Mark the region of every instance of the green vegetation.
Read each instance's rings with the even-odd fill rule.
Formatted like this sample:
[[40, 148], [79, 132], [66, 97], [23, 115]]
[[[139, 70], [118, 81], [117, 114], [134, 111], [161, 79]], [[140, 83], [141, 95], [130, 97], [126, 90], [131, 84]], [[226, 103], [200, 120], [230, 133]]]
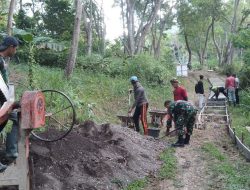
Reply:
[[246, 126], [250, 126], [250, 115], [249, 110], [250, 108], [246, 108], [242, 106], [240, 107], [235, 107], [230, 109], [230, 111], [232, 122], [232, 127], [235, 128], [236, 135], [242, 140], [242, 134], [243, 136], [243, 143], [249, 147], [250, 147], [250, 133], [248, 130], [247, 132]]
[[177, 159], [174, 155], [175, 149], [173, 148], [168, 148], [160, 155], [160, 159], [164, 162], [159, 174], [161, 179], [174, 179], [175, 177], [177, 166]]
[[214, 158], [216, 158], [216, 159], [221, 161], [225, 160], [225, 156], [223, 155], [222, 154], [213, 144], [209, 143], [205, 143], [202, 148], [202, 150], [203, 150], [208, 153]]
[[[245, 189], [249, 189], [250, 185], [250, 175], [249, 171], [250, 167], [250, 163], [244, 163], [240, 160], [230, 160], [230, 156], [222, 153], [221, 152], [216, 146], [216, 145], [209, 143], [205, 143], [202, 148], [207, 155], [207, 159], [209, 164], [209, 168], [207, 168], [213, 170], [213, 178], [219, 180], [224, 184], [220, 185], [220, 189], [231, 190]], [[214, 184], [217, 181], [213, 181]]]
[[[64, 77], [64, 71], [59, 68], [47, 67], [36, 65], [32, 65], [33, 77], [35, 80], [35, 89], [53, 89], [62, 91], [72, 99], [76, 107], [77, 118], [79, 122], [89, 118], [93, 119], [97, 122], [103, 123], [104, 122], [110, 122], [117, 123], [118, 121], [116, 117], [117, 114], [126, 114], [129, 107], [128, 102], [128, 89], [132, 87], [129, 81], [129, 77], [134, 73], [129, 74], [113, 77], [99, 71], [97, 72], [91, 72], [90, 70], [76, 69], [74, 75], [71, 79], [67, 80]], [[157, 85], [152, 81], [148, 81], [145, 76], [149, 77], [154, 74], [144, 73], [141, 71], [141, 77], [139, 78], [147, 93], [150, 104], [150, 108], [163, 108], [163, 102], [168, 98], [172, 97], [172, 92], [169, 82], [171, 75], [164, 77], [164, 84]], [[30, 85], [30, 80], [23, 76], [28, 76], [29, 66], [22, 64], [15, 65], [11, 64], [11, 68], [10, 70], [13, 77], [12, 81], [18, 82], [16, 89], [17, 94], [17, 99], [19, 99], [24, 90], [28, 90]], [[20, 79], [13, 75], [18, 72], [18, 76], [21, 76]], [[133, 101], [133, 97], [131, 97], [131, 104]], [[170, 69], [167, 73], [171, 73]], [[147, 64], [150, 65], [149, 61]]]
[[[167, 148], [161, 153], [160, 158], [163, 162], [162, 168], [160, 169], [159, 174], [159, 179], [174, 179], [176, 174], [177, 164], [177, 159], [174, 154], [175, 153], [175, 149], [173, 148]], [[147, 184], [149, 179], [145, 178], [144, 179], [138, 180], [135, 181], [130, 184], [129, 185], [125, 190], [138, 190], [143, 189]]]
[[144, 188], [147, 184], [147, 179], [146, 178], [144, 179], [137, 180], [128, 185], [124, 190], [140, 190]]

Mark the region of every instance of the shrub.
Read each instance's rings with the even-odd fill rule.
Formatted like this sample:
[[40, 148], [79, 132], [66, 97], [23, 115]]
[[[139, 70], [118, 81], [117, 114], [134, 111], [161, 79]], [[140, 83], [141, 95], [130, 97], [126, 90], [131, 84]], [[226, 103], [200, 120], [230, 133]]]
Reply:
[[85, 70], [89, 70], [95, 72], [101, 71], [105, 66], [103, 60], [102, 56], [97, 54], [94, 54], [90, 56], [79, 56], [77, 59], [77, 67], [81, 68]]
[[218, 65], [218, 61], [215, 59], [208, 59], [207, 62], [208, 69], [211, 69], [216, 70], [216, 68]]
[[244, 89], [250, 87], [250, 78], [249, 80], [250, 72], [250, 66], [246, 66], [242, 68], [239, 73], [238, 76], [240, 80], [240, 87]]
[[244, 63], [249, 66], [250, 66], [250, 48], [246, 49], [248, 50], [245, 50], [243, 58]]
[[155, 83], [159, 84], [163, 83], [164, 79], [169, 78], [167, 77], [171, 74], [170, 73], [169, 67], [167, 63], [156, 60], [151, 56], [147, 54], [141, 54], [129, 59], [127, 65], [127, 75], [136, 75], [140, 78], [142, 78], [146, 80], [150, 83]]
[[145, 80], [152, 84], [152, 83], [157, 84], [162, 84], [164, 80], [168, 77], [173, 69], [174, 68], [172, 64], [169, 64], [165, 61], [156, 60], [151, 56], [147, 54], [141, 54], [136, 56], [127, 58], [109, 57], [103, 58], [99, 55], [95, 55], [84, 57], [85, 56], [78, 57], [77, 66], [84, 70], [88, 70], [94, 72], [99, 72], [103, 73], [108, 76], [115, 77], [122, 76], [129, 77], [132, 75], [137, 75], [140, 79]]
[[36, 49], [35, 54], [35, 56], [36, 62], [40, 64], [40, 65], [56, 67], [65, 68], [67, 61], [67, 56], [68, 54], [64, 51], [60, 51], [60, 52], [48, 49]]

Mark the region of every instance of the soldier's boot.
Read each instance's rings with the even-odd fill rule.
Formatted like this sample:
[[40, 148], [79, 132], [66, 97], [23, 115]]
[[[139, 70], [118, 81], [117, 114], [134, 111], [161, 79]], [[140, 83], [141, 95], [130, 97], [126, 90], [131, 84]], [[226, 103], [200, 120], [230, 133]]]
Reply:
[[0, 173], [4, 172], [7, 168], [8, 167], [0, 162]]
[[184, 144], [189, 145], [190, 137], [190, 135], [186, 134], [186, 136], [184, 140]]
[[184, 147], [184, 140], [183, 135], [181, 135], [178, 137], [178, 141], [176, 143], [172, 144], [172, 147]]

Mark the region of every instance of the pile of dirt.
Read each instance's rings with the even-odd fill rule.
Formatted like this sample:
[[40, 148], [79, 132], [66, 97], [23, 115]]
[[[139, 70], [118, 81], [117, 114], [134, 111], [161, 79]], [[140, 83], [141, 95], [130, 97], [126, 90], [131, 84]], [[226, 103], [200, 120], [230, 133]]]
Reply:
[[110, 190], [121, 189], [134, 180], [150, 175], [154, 175], [160, 167], [161, 163], [159, 159], [159, 154], [165, 147], [164, 142], [155, 140], [151, 137], [143, 136], [128, 128], [108, 124], [98, 125], [91, 121], [86, 121], [73, 130], [70, 134], [63, 139], [59, 141], [51, 143], [47, 143], [39, 141], [32, 141], [31, 146], [31, 159], [33, 163], [33, 172], [32, 176], [33, 185], [33, 189], [40, 190], [71, 190], [75, 189], [80, 190]]

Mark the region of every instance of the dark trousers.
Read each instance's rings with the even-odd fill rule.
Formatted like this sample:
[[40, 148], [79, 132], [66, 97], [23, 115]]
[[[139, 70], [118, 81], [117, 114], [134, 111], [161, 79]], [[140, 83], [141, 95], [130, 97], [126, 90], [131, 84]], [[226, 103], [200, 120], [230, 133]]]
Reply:
[[[9, 116], [8, 120], [11, 120], [13, 122], [11, 131], [8, 134], [7, 132], [6, 143], [6, 155], [12, 156], [17, 155], [18, 151], [18, 141], [19, 125], [17, 112], [14, 112], [14, 111], [10, 113]], [[7, 123], [6, 121], [4, 124], [0, 125], [0, 132], [1, 132]]]
[[237, 87], [235, 90], [236, 104], [239, 104], [239, 95], [238, 92], [239, 94], [239, 89]]
[[135, 111], [133, 116], [133, 120], [135, 125], [136, 131], [138, 132], [140, 131], [139, 120], [140, 118], [143, 126], [144, 131], [144, 135], [148, 135], [147, 117], [147, 115], [148, 103], [145, 103], [140, 106], [136, 106]]

